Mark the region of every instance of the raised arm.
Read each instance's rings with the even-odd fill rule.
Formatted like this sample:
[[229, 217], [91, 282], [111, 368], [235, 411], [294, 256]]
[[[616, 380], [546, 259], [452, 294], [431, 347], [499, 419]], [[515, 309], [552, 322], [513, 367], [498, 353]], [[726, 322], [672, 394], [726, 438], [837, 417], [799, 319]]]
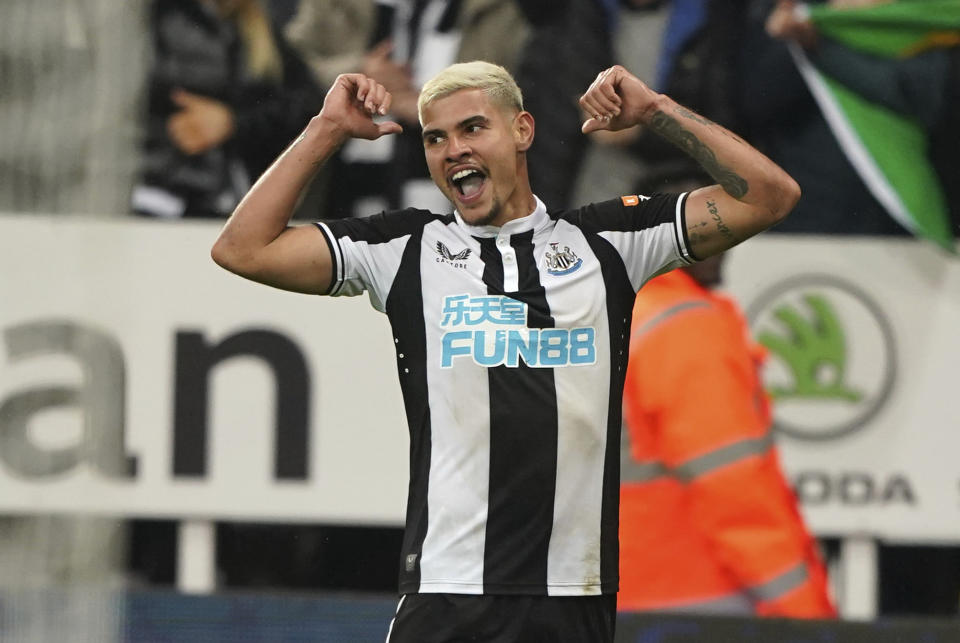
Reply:
[[638, 125], [648, 127], [684, 151], [701, 165], [718, 184], [694, 190], [686, 201], [686, 224], [693, 254], [700, 259], [719, 253], [772, 226], [787, 215], [799, 199], [800, 187], [786, 172], [735, 134], [679, 105], [667, 96], [655, 92], [624, 68], [618, 65], [602, 72], [579, 101], [589, 117], [583, 125], [584, 133], [605, 129], [615, 131]]
[[300, 292], [322, 294], [328, 290], [331, 279], [331, 256], [319, 230], [314, 225], [290, 226], [289, 222], [301, 194], [321, 165], [350, 137], [374, 140], [386, 134], [401, 132], [400, 126], [393, 122], [374, 123], [373, 115], [386, 113], [390, 106], [391, 96], [381, 85], [361, 74], [346, 74], [338, 77], [326, 97], [320, 113], [313, 117], [301, 134], [277, 159], [259, 179], [238, 205], [225, 225], [212, 249], [211, 256], [218, 265], [243, 277], [278, 288]]

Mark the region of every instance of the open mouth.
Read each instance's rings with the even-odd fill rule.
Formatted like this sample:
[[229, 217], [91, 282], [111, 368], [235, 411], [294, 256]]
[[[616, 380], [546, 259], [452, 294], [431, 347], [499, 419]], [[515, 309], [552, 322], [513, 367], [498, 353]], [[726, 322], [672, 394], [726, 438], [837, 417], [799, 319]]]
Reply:
[[482, 189], [487, 177], [482, 171], [474, 168], [470, 168], [455, 172], [450, 178], [450, 182], [465, 200], [469, 200], [479, 194]]

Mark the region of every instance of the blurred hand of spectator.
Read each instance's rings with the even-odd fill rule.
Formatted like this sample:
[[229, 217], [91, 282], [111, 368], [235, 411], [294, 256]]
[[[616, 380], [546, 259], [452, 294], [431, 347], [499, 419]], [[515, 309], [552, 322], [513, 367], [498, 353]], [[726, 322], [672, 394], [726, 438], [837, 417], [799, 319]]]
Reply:
[[235, 130], [235, 122], [232, 110], [225, 104], [214, 99], [181, 90], [176, 90], [171, 93], [171, 101], [181, 109], [170, 117], [167, 122], [167, 130], [171, 139], [178, 149], [188, 155], [200, 154], [220, 145], [231, 137]]
[[401, 121], [413, 125], [419, 124], [418, 101], [419, 92], [415, 89], [408, 89], [410, 90], [397, 92], [394, 96], [393, 103], [391, 109], [391, 114]]
[[400, 64], [392, 59], [393, 42], [388, 39], [380, 42], [365, 54], [363, 60], [362, 73], [375, 80], [386, 88], [393, 96], [391, 114], [404, 123], [417, 124], [419, 119], [417, 107], [418, 91], [413, 82], [412, 74], [408, 64]]
[[767, 33], [772, 37], [783, 40], [793, 40], [806, 49], [810, 49], [816, 46], [817, 40], [817, 33], [815, 28], [808, 19], [803, 16], [797, 9], [797, 3], [793, 0], [780, 0], [768, 17], [765, 26]]
[[390, 40], [383, 40], [365, 54], [361, 73], [375, 80], [386, 88], [391, 93], [397, 93], [413, 89], [412, 76], [408, 65], [399, 64], [390, 57], [394, 46]]

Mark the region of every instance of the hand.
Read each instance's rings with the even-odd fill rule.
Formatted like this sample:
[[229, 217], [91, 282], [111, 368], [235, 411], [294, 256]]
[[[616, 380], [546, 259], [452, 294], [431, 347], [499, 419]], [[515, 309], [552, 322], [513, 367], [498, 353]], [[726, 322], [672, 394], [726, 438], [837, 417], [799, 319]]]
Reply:
[[194, 155], [205, 152], [220, 145], [233, 135], [235, 127], [234, 117], [230, 107], [220, 101], [181, 90], [176, 90], [171, 93], [171, 100], [181, 109], [167, 119], [167, 132], [175, 146], [187, 155]]
[[323, 107], [317, 117], [331, 124], [346, 137], [374, 140], [384, 135], [402, 132], [402, 127], [394, 121], [374, 122], [373, 117], [377, 115], [385, 115], [390, 108], [392, 96], [381, 84], [362, 74], [342, 74], [337, 77], [325, 98]]
[[794, 0], [780, 0], [766, 20], [765, 29], [771, 37], [783, 40], [793, 40], [805, 49], [811, 49], [817, 44], [817, 33], [815, 28], [809, 20], [802, 17], [797, 11], [797, 6]]
[[618, 131], [646, 122], [655, 109], [659, 94], [650, 89], [647, 85], [620, 65], [615, 65], [600, 73], [578, 102], [590, 117], [582, 124], [583, 134], [599, 130]]
[[408, 67], [397, 63], [390, 57], [393, 47], [392, 41], [384, 40], [373, 47], [364, 57], [361, 72], [383, 85], [392, 94], [396, 95], [405, 91], [414, 91], [412, 76]]

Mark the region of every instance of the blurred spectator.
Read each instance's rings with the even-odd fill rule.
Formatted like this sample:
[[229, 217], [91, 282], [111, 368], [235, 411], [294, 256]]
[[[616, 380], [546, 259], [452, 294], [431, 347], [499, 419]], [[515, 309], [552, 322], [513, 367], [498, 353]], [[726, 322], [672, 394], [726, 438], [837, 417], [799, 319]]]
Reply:
[[[718, 3], [701, 0], [629, 0], [627, 6], [634, 11], [660, 16], [657, 21], [663, 23], [661, 38], [653, 61], [636, 61], [632, 58], [625, 59], [627, 65], [648, 64], [652, 86], [658, 91], [668, 94], [680, 103], [732, 130], [739, 131], [742, 127], [735, 102], [736, 80], [734, 65], [744, 22], [743, 2]], [[635, 193], [648, 194], [663, 190], [667, 183], [695, 172], [699, 169], [690, 159], [653, 132], [638, 127], [613, 134], [605, 132], [592, 138], [608, 147], [618, 147], [626, 150], [637, 169], [638, 177], [629, 189]]]
[[297, 13], [286, 33], [321, 82], [328, 84], [340, 73], [360, 71], [381, 83], [394, 95], [390, 117], [405, 127], [404, 134], [375, 141], [350, 141], [329, 166], [330, 181], [338, 185], [330, 216], [362, 215], [378, 209], [403, 207], [409, 204], [449, 211], [450, 206], [429, 180], [424, 160], [416, 104], [420, 84], [450, 63], [481, 59], [514, 69], [519, 50], [527, 34], [526, 26], [514, 0], [301, 0]]
[[228, 215], [251, 184], [322, 105], [322, 95], [306, 67], [274, 29], [258, 0], [155, 0], [151, 9], [154, 57], [149, 79], [149, 100], [141, 179], [133, 194], [133, 209], [140, 214], [165, 217]]
[[630, 354], [624, 392], [625, 427], [621, 457], [621, 582], [617, 608], [624, 610], [653, 610], [814, 618], [837, 616], [827, 592], [825, 567], [799, 513], [796, 501], [782, 472], [773, 440], [769, 404], [758, 373], [764, 357], [763, 348], [749, 340], [747, 324], [735, 301], [712, 290], [721, 282], [721, 255], [652, 279], [639, 293], [634, 308]]
[[109, 216], [127, 215], [138, 154], [138, 110], [142, 102], [142, 88], [146, 59], [147, 24], [142, 4], [101, 0], [73, 0], [69, 2], [38, 2], [34, 0], [3, 0], [0, 4], [0, 168], [0, 211]]
[[[573, 203], [586, 203], [602, 200], [612, 194], [638, 194], [637, 180], [647, 174], [651, 163], [659, 166], [661, 159], [646, 160], [631, 151], [630, 144], [636, 140], [640, 127], [614, 132], [600, 130], [587, 135], [590, 140], [577, 179], [577, 184], [571, 199]], [[656, 70], [669, 13], [669, 3], [659, 0], [628, 0], [622, 4], [617, 20], [613, 41], [614, 62], [622, 62], [632, 70], [634, 74], [656, 88]]]
[[[863, 100], [863, 109], [889, 110], [879, 117], [894, 120], [881, 136], [896, 143], [899, 157], [910, 158], [909, 164], [920, 167], [929, 162], [938, 176], [928, 183], [921, 176], [909, 177], [899, 176], [901, 189], [908, 189], [913, 179], [923, 202], [912, 206], [908, 200], [903, 208], [884, 202], [889, 212], [913, 232], [939, 240], [950, 237], [946, 244], [950, 248], [960, 222], [960, 155], [955, 144], [960, 138], [960, 112], [956, 108], [960, 93], [960, 19], [945, 16], [941, 22], [927, 13], [937, 9], [932, 4], [907, 6], [891, 0], [830, 0], [825, 4], [831, 9], [843, 9], [843, 13], [826, 11], [818, 14], [829, 23], [830, 17], [861, 20], [859, 31], [848, 31], [850, 39], [872, 26], [882, 28], [888, 44], [884, 45], [879, 37], [857, 47], [820, 33], [810, 16], [809, 5], [788, 0], [780, 0], [766, 22], [767, 31], [774, 37], [800, 45], [815, 68]], [[936, 210], [947, 210], [953, 206], [953, 236], [937, 227]], [[930, 150], [921, 149], [917, 143], [893, 138], [894, 130], [918, 131], [917, 140], [925, 140]], [[930, 194], [942, 190], [946, 193], [943, 206]], [[922, 226], [917, 228], [918, 208], [927, 209]], [[918, 31], [911, 20], [922, 19], [928, 28]], [[898, 34], [913, 34], [914, 43], [898, 38]], [[859, 138], [869, 145], [869, 132], [860, 131]], [[894, 172], [880, 164], [881, 171]]]
[[[676, 0], [669, 4], [669, 15], [658, 66], [658, 89], [707, 117], [738, 132], [790, 173], [800, 184], [804, 194], [790, 217], [771, 231], [788, 232], [901, 235], [907, 233], [876, 200], [849, 161], [805, 83], [785, 43], [770, 36], [764, 28], [777, 0], [728, 0], [722, 3], [705, 0]], [[662, 183], [685, 171], [686, 161], [652, 135], [637, 131], [631, 148], [646, 170], [636, 190], [642, 193], [657, 191]]]
[[531, 185], [535, 193], [552, 209], [563, 209], [571, 206], [573, 192], [590, 140], [581, 133], [582, 116], [577, 100], [600, 72], [613, 64], [612, 40], [619, 9], [618, 0], [516, 0], [533, 29], [523, 48], [515, 75], [524, 97], [524, 107], [537, 116], [537, 135], [531, 148], [527, 153]]
[[328, 88], [339, 74], [366, 70], [365, 58], [375, 37], [378, 9], [377, 0], [300, 0], [295, 14], [285, 31], [288, 40], [308, 65], [318, 82]]
[[904, 235], [905, 231], [889, 215], [871, 194], [845, 155], [797, 69], [785, 43], [771, 37], [765, 30], [765, 24], [775, 4], [775, 0], [746, 0], [746, 16], [736, 68], [738, 81], [736, 101], [746, 137], [795, 178], [802, 188], [803, 195], [790, 217], [771, 231], [779, 232]]

